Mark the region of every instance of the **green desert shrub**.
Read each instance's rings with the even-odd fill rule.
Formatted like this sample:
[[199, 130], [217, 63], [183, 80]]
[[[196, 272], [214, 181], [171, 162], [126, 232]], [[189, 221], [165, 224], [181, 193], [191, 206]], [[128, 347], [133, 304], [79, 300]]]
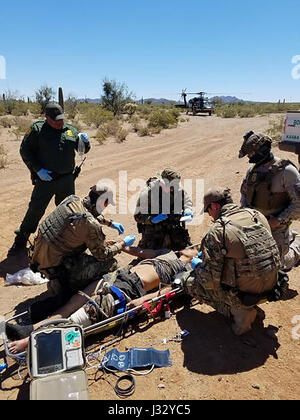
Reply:
[[124, 110], [129, 116], [130, 117], [131, 117], [136, 113], [137, 109], [137, 104], [133, 103], [128, 103], [124, 106]]
[[181, 114], [180, 110], [174, 107], [172, 107], [169, 111], [174, 118], [178, 121], [181, 115]]
[[43, 118], [41, 105], [37, 103], [28, 103], [27, 105], [29, 113], [35, 118]]
[[14, 135], [16, 141], [20, 141], [23, 135], [27, 132], [30, 127], [32, 123], [33, 122], [29, 119], [16, 117], [13, 120], [13, 129], [9, 132]]
[[283, 128], [284, 116], [282, 116], [278, 118], [269, 122], [269, 126], [266, 132], [273, 140], [275, 144], [276, 145], [281, 139], [283, 132]]
[[115, 135], [116, 141], [119, 143], [123, 143], [126, 139], [130, 131], [122, 127], [120, 127], [117, 131]]
[[4, 127], [5, 128], [11, 128], [13, 124], [13, 120], [11, 118], [7, 117], [4, 117], [0, 118], [0, 126]]
[[153, 111], [149, 116], [148, 122], [148, 126], [151, 128], [156, 128], [156, 127], [164, 129], [177, 126], [178, 122], [174, 115], [170, 112], [165, 110], [156, 110], [158, 111]]
[[236, 106], [237, 111], [237, 115], [242, 118], [246, 118], [253, 117], [257, 114], [255, 107], [247, 106], [242, 106], [244, 105], [237, 107]]
[[98, 129], [96, 133], [93, 137], [97, 142], [100, 145], [104, 144], [108, 137], [108, 135], [107, 131], [103, 129], [103, 127], [99, 129]]
[[15, 101], [14, 104], [14, 106], [11, 112], [12, 115], [15, 116], [26, 116], [28, 113], [28, 103], [26, 103], [22, 101]]
[[151, 131], [149, 127], [147, 126], [140, 126], [140, 127], [137, 131], [138, 136], [142, 137], [149, 136], [151, 135]]
[[132, 127], [132, 131], [137, 133], [140, 129], [142, 127], [141, 123], [141, 119], [136, 115], [133, 115], [131, 119], [130, 118], [130, 123]]
[[5, 114], [5, 108], [3, 104], [4, 103], [0, 103], [0, 116], [4, 116]]
[[[96, 141], [100, 144], [102, 144], [110, 137], [115, 137], [116, 139], [121, 138], [124, 136], [124, 132], [121, 132], [122, 128], [122, 127], [118, 120], [116, 119], [112, 119], [114, 120], [110, 120], [103, 124], [99, 128], [96, 133], [94, 137]], [[128, 133], [129, 132], [127, 132], [126, 137]]]
[[64, 110], [67, 117], [67, 118], [72, 120], [75, 118], [78, 111], [77, 105], [78, 103], [77, 99], [73, 97], [69, 96], [64, 105]]
[[146, 104], [139, 104], [137, 107], [137, 112], [141, 118], [147, 120], [152, 112], [155, 110], [155, 106], [154, 105]]
[[83, 122], [87, 125], [90, 126], [94, 125], [97, 128], [106, 123], [114, 119], [113, 113], [111, 111], [104, 109], [98, 105], [92, 105], [94, 106], [89, 106], [85, 108], [82, 118]]
[[226, 104], [225, 106], [221, 106], [216, 108], [215, 112], [217, 116], [219, 116], [223, 118], [232, 118], [236, 117], [237, 113], [237, 108], [234, 106]]
[[270, 114], [279, 113], [284, 113], [289, 110], [291, 111], [300, 109], [300, 103], [287, 103], [283, 102], [273, 103], [258, 103], [242, 102], [237, 103], [227, 103], [219, 104], [215, 106], [215, 115], [225, 118], [231, 118], [237, 116], [242, 118], [249, 117], [253, 117], [257, 115], [261, 116]]

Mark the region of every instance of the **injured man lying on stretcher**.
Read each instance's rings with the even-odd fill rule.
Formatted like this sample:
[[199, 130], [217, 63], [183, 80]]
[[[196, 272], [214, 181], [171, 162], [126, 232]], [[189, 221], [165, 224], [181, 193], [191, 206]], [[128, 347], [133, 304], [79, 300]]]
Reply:
[[[140, 305], [144, 302], [157, 296], [162, 292], [166, 292], [172, 289], [170, 285], [178, 273], [190, 270], [191, 266], [190, 264], [193, 258], [197, 257], [199, 251], [195, 248], [187, 249], [178, 252], [174, 252], [169, 250], [143, 250], [139, 248], [130, 247], [125, 251], [129, 254], [138, 257], [141, 261], [137, 265], [115, 271], [104, 276], [100, 281], [96, 281], [92, 283], [82, 292], [72, 297], [70, 301], [53, 314], [52, 319], [67, 318], [72, 322], [80, 325], [85, 328], [104, 319], [112, 317], [115, 313], [115, 301], [123, 302], [127, 309], [136, 307]], [[8, 339], [12, 341], [9, 345], [10, 352], [15, 354], [24, 351], [28, 345], [30, 333], [43, 324], [46, 320], [34, 325], [28, 325], [6, 324], [6, 332]], [[92, 296], [92, 301], [87, 299]]]

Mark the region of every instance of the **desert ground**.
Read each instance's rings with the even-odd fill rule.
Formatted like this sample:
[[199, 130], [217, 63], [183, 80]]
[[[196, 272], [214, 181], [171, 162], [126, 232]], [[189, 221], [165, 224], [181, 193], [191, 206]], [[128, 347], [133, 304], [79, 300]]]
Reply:
[[[209, 399], [228, 400], [270, 400], [298, 399], [300, 388], [300, 341], [293, 337], [297, 331], [297, 325], [292, 323], [298, 315], [300, 320], [299, 281], [300, 267], [290, 272], [290, 299], [276, 303], [263, 304], [252, 331], [241, 337], [233, 336], [229, 321], [207, 306], [197, 304], [190, 308], [182, 306], [175, 309], [171, 319], [148, 323], [114, 345], [120, 351], [134, 347], [151, 347], [161, 350], [170, 349], [172, 367], [155, 369], [147, 376], [136, 376], [136, 391], [128, 400], [204, 400]], [[174, 129], [168, 129], [155, 136], [141, 138], [132, 132], [122, 145], [112, 140], [101, 146], [94, 143], [76, 185], [78, 195], [84, 196], [98, 180], [108, 178], [119, 184], [119, 171], [127, 171], [128, 183], [135, 179], [141, 179], [145, 181], [167, 165], [177, 168], [185, 179], [205, 179], [205, 189], [215, 185], [228, 186], [232, 189], [234, 200], [238, 202], [240, 185], [249, 165], [247, 159], [238, 159], [238, 152], [243, 134], [248, 130], [265, 131], [269, 124], [269, 117], [221, 119], [215, 116], [194, 116]], [[47, 286], [5, 286], [5, 273], [13, 273], [24, 267], [24, 260], [15, 258], [6, 259], [6, 254], [14, 239], [14, 231], [19, 225], [26, 211], [32, 189], [29, 173], [19, 155], [19, 142], [13, 140], [7, 129], [1, 129], [0, 144], [4, 144], [8, 152], [9, 164], [7, 168], [0, 170], [0, 288], [0, 314], [7, 318], [22, 310], [46, 291]], [[10, 359], [8, 369], [1, 377], [0, 400], [23, 400], [29, 398], [29, 381], [24, 382], [18, 377], [16, 363]], [[91, 400], [119, 400], [113, 389], [117, 378], [112, 374], [89, 370], [89, 390]], [[194, 244], [199, 242], [212, 222], [206, 214], [201, 224], [188, 227]], [[126, 234], [138, 234], [132, 214], [112, 214], [113, 219], [124, 224]], [[184, 341], [163, 343], [164, 338], [171, 339], [179, 330], [188, 330], [190, 334]], [[274, 149], [277, 156], [289, 158], [297, 165], [297, 156]], [[116, 231], [104, 227], [108, 239], [115, 240], [119, 237]], [[110, 338], [95, 337], [86, 344], [100, 346], [102, 341]], [[130, 261], [129, 256], [122, 254], [117, 257], [121, 267]], [[117, 204], [124, 198], [117, 189]], [[3, 345], [0, 349], [0, 364], [4, 356]], [[128, 200], [138, 192], [128, 191]], [[300, 231], [299, 221], [292, 226]], [[55, 208], [52, 201], [47, 213]]]

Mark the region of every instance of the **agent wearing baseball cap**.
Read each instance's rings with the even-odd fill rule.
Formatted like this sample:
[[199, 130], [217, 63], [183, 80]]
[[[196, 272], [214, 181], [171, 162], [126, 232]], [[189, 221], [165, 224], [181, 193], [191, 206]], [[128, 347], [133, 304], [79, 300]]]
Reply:
[[[75, 167], [75, 152], [78, 151], [79, 141], [79, 135], [76, 128], [64, 122], [64, 113], [62, 107], [57, 103], [49, 103], [45, 109], [45, 116], [46, 120], [35, 122], [26, 133], [21, 145], [20, 150], [21, 157], [31, 173], [32, 182], [34, 186], [28, 210], [20, 227], [16, 232], [16, 237], [13, 245], [8, 252], [8, 256], [12, 256], [17, 254], [22, 250], [26, 249], [27, 241], [30, 235], [35, 232], [39, 223], [45, 212], [47, 207], [54, 195], [56, 207], [67, 197], [75, 193], [75, 181], [73, 172]], [[88, 136], [83, 133], [80, 136], [84, 144], [86, 154], [90, 149], [90, 144]]]
[[196, 267], [182, 279], [184, 289], [186, 293], [213, 307], [218, 312], [229, 318], [233, 318], [232, 328], [235, 334], [240, 335], [250, 330], [257, 315], [256, 305], [272, 299], [277, 291], [278, 272], [280, 265], [280, 255], [267, 220], [259, 211], [247, 208], [242, 209], [233, 203], [229, 188], [216, 187], [208, 190], [204, 197], [204, 211], [213, 219], [213, 224], [204, 238], [201, 246], [202, 258]]

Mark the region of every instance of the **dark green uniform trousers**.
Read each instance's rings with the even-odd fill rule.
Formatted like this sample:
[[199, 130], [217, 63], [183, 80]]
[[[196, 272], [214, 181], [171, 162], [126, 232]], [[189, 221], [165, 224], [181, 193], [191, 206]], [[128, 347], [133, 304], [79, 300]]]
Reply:
[[67, 196], [75, 194], [75, 186], [73, 174], [67, 174], [49, 182], [37, 179], [34, 187], [28, 209], [20, 228], [20, 233], [18, 233], [17, 238], [22, 242], [27, 240], [31, 233], [35, 232], [41, 219], [43, 216], [53, 196], [55, 196], [55, 205], [58, 206]]
[[118, 269], [118, 263], [115, 258], [99, 261], [94, 257], [85, 253], [78, 255], [65, 257], [60, 266], [47, 269], [49, 281], [48, 288], [53, 296], [51, 296], [44, 300], [35, 302], [30, 308], [31, 319], [32, 323], [36, 323], [46, 318], [63, 305], [79, 290], [84, 290], [88, 285], [94, 281], [99, 280], [106, 274], [114, 271]]

